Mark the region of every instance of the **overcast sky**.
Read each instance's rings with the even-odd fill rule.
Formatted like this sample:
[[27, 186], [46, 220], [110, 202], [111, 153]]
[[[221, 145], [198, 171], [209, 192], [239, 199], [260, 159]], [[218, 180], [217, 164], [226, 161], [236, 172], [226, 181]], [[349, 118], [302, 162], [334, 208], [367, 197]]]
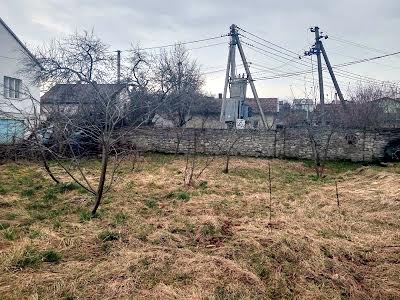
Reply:
[[[328, 1], [324, 0], [292, 1], [260, 0], [246, 1], [206, 0], [196, 1], [172, 0], [166, 1], [98, 0], [94, 1], [76, 0], [61, 1], [41, 0], [0, 0], [1, 17], [30, 48], [34, 48], [57, 37], [79, 30], [94, 28], [95, 33], [114, 49], [127, 49], [132, 44], [139, 44], [143, 47], [159, 46], [176, 42], [201, 39], [228, 33], [230, 24], [234, 23], [250, 32], [300, 54], [312, 45], [313, 35], [309, 30], [310, 26], [318, 25], [321, 30], [332, 37], [323, 42], [333, 65], [358, 59], [371, 57], [400, 50], [400, 0], [344, 0]], [[255, 81], [261, 97], [293, 98], [314, 97], [312, 75], [305, 75], [283, 79], [265, 80]], [[224, 42], [225, 44], [191, 50], [191, 56], [196, 59], [206, 72], [225, 68], [228, 48], [228, 36], [223, 39], [188, 45], [188, 49]], [[358, 65], [347, 67], [347, 71], [382, 80], [398, 81], [400, 72], [400, 56], [396, 56]], [[276, 68], [275, 72], [282, 73], [307, 69], [307, 67], [292, 62], [282, 67], [283, 63], [255, 52], [249, 47], [244, 48], [249, 61], [270, 68]], [[208, 74], [204, 90], [215, 95], [223, 90], [224, 72]], [[338, 75], [343, 91], [357, 83], [353, 80], [342, 78]], [[351, 40], [355, 42], [378, 50], [371, 50], [340, 42], [335, 39]], [[329, 99], [333, 93], [328, 76], [324, 79], [327, 84], [325, 92]], [[302, 59], [301, 64], [307, 64], [311, 70], [310, 57]], [[269, 76], [272, 74], [261, 74], [258, 76]]]

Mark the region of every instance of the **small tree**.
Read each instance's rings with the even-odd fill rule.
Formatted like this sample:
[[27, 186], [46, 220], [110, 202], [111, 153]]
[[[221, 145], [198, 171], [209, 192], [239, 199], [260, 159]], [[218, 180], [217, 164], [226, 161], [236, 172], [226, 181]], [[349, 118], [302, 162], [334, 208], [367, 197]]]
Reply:
[[[95, 203], [91, 213], [94, 217], [104, 195], [112, 186], [116, 169], [119, 165], [121, 152], [116, 149], [119, 138], [115, 136], [115, 131], [127, 116], [128, 100], [121, 92], [125, 86], [113, 84], [115, 78], [110, 71], [114, 69], [114, 60], [107, 46], [91, 32], [85, 32], [74, 34], [64, 39], [57, 40], [38, 50], [36, 56], [43, 68], [39, 73], [30, 60], [26, 62], [26, 70], [32, 73], [37, 82], [42, 82], [48, 87], [54, 83], [63, 83], [72, 84], [72, 94], [66, 93], [67, 97], [72, 96], [76, 93], [80, 95], [75, 112], [70, 114], [63, 111], [59, 113], [52, 111], [49, 116], [57, 121], [52, 122], [59, 147], [65, 150], [61, 152], [47, 146], [45, 150], [50, 153], [60, 167], [76, 182], [95, 197]], [[99, 171], [99, 176], [96, 183], [88, 179], [81, 165], [82, 156], [81, 149], [86, 148], [90, 144], [100, 152], [101, 158], [101, 165]], [[113, 167], [109, 169], [110, 155], [114, 157]]]
[[166, 94], [167, 98], [164, 105], [161, 106], [162, 110], [174, 124], [177, 127], [182, 127], [191, 119], [191, 110], [193, 103], [201, 97], [201, 88], [203, 84], [203, 80], [200, 73], [200, 69], [196, 61], [191, 59], [186, 49], [181, 44], [177, 44], [171, 51], [162, 50], [154, 66], [154, 82], [162, 92]]

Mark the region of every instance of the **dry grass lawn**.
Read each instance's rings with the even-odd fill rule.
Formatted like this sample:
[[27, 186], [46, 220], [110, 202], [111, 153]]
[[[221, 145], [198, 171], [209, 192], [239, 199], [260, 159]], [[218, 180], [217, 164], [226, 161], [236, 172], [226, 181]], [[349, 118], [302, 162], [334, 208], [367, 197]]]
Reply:
[[[272, 204], [272, 222], [269, 223], [269, 201], [267, 187], [267, 160], [251, 158], [232, 158], [230, 174], [222, 174], [224, 159], [219, 157], [197, 181], [195, 187], [185, 188], [183, 184], [184, 157], [169, 155], [147, 155], [132, 172], [130, 163], [126, 162], [120, 171], [112, 191], [105, 197], [97, 217], [90, 220], [91, 196], [74, 184], [53, 185], [39, 166], [32, 163], [8, 163], [0, 166], [0, 299], [356, 299], [400, 299], [400, 164], [392, 164], [386, 167], [368, 166], [346, 163], [329, 163], [326, 178], [317, 180], [308, 162], [271, 160], [273, 197]], [[86, 168], [95, 179], [95, 167], [99, 162], [89, 161]], [[336, 204], [335, 179], [339, 185], [340, 207]]]

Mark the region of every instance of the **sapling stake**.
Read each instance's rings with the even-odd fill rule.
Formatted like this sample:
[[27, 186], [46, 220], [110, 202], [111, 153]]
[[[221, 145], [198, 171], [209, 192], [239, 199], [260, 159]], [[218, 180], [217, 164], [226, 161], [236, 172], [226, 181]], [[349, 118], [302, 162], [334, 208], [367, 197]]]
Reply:
[[337, 205], [339, 209], [340, 207], [340, 202], [338, 190], [338, 185], [336, 180], [335, 183], [336, 191]]
[[271, 167], [269, 161], [268, 163], [268, 172], [269, 190], [269, 224], [272, 231], [272, 189], [271, 172]]

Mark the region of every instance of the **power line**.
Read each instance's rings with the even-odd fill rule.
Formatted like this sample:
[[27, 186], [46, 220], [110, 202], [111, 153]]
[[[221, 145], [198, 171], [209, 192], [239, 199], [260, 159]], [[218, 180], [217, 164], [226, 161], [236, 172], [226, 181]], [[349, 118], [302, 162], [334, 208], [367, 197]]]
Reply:
[[329, 35], [329, 39], [340, 42], [340, 43], [347, 44], [364, 49], [380, 53], [385, 54], [389, 53], [389, 51], [387, 51], [371, 47], [370, 47], [366, 45], [343, 39], [341, 38]]
[[259, 39], [276, 47], [286, 51], [293, 54], [297, 56], [299, 54], [291, 50], [276, 44], [263, 38], [256, 35], [238, 26], [237, 27], [238, 29], [244, 32], [245, 32], [250, 35]]
[[[198, 43], [213, 40], [219, 39], [230, 35], [228, 34], [224, 34], [222, 35], [216, 36], [202, 39], [194, 40], [190, 41], [178, 42], [171, 44], [156, 46], [140, 48], [140, 47], [136, 49], [130, 49], [120, 50], [126, 52], [131, 52], [139, 50], [150, 50], [161, 49], [165, 48], [174, 47], [177, 45], [184, 45]], [[115, 52], [117, 51], [113, 51], [111, 52]]]

